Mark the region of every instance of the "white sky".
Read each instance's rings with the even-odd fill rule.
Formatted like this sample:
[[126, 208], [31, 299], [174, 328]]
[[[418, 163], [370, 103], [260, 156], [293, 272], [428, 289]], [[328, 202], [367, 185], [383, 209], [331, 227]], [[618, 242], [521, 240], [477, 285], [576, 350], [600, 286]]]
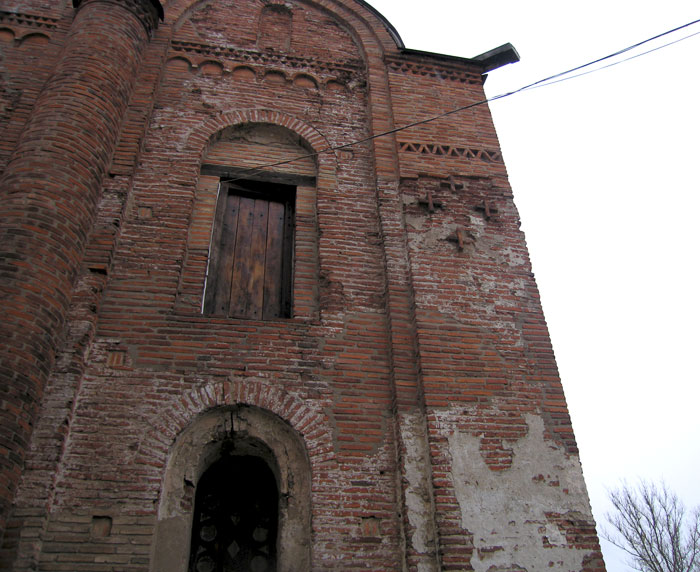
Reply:
[[[622, 479], [664, 479], [689, 506], [700, 505], [700, 410], [700, 376], [696, 362], [700, 323], [698, 237], [700, 162], [700, 35], [611, 68], [553, 86], [522, 93], [490, 104], [526, 235], [574, 425], [593, 510], [600, 527], [609, 508], [606, 490], [618, 486]], [[522, 62], [492, 71], [486, 83], [487, 95], [494, 96], [589, 61], [700, 18], [698, 0], [590, 0], [582, 3], [553, 0], [368, 0], [395, 26], [407, 47], [470, 58], [510, 41], [519, 52]], [[602, 540], [608, 572], [628, 572], [624, 556]], [[648, 46], [652, 47], [700, 31], [698, 24]]]

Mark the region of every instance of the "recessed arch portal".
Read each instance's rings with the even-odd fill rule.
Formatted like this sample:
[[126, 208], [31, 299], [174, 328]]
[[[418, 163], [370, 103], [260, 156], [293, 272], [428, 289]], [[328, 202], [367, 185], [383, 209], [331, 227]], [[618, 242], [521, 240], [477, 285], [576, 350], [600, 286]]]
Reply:
[[[310, 569], [311, 557], [311, 471], [309, 459], [301, 436], [287, 423], [269, 411], [244, 404], [213, 409], [201, 414], [178, 436], [170, 454], [162, 489], [151, 570], [159, 572], [184, 572], [195, 569], [199, 560], [212, 562], [212, 571], [239, 569], [217, 567], [217, 561], [236, 562], [246, 558], [249, 564], [254, 560], [261, 569], [288, 572]], [[213, 548], [213, 538], [218, 534], [226, 546]], [[225, 518], [240, 520], [233, 526], [222, 526]], [[247, 493], [226, 489], [226, 483], [234, 487], [247, 488]], [[275, 541], [272, 545], [266, 540], [273, 537]], [[202, 542], [192, 540], [196, 535]]]

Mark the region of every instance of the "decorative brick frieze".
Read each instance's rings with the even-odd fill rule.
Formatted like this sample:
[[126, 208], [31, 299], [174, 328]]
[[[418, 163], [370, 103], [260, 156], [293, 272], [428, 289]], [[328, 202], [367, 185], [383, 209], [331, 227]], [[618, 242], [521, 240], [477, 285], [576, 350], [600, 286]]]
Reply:
[[40, 16], [31, 14], [0, 11], [0, 25], [5, 26], [19, 26], [32, 29], [53, 30], [57, 28], [58, 19], [45, 16]]
[[440, 65], [423, 61], [412, 61], [408, 56], [404, 55], [401, 57], [386, 57], [386, 62], [389, 69], [394, 72], [407, 73], [473, 85], [483, 85], [483, 79], [481, 75], [450, 64]]
[[265, 52], [206, 44], [200, 44], [175, 40], [171, 45], [171, 54], [184, 56], [192, 63], [215, 61], [226, 67], [224, 62], [232, 62], [250, 64], [261, 66], [282, 68], [291, 72], [298, 71], [309, 71], [322, 76], [340, 77], [357, 76], [365, 68], [360, 60], [349, 60], [345, 62], [329, 62], [310, 57], [303, 57], [275, 52]]
[[449, 158], [463, 158], [481, 161], [488, 163], [503, 163], [502, 153], [498, 150], [493, 150], [459, 146], [447, 144], [399, 141], [399, 148], [401, 152], [427, 155], [442, 156]]

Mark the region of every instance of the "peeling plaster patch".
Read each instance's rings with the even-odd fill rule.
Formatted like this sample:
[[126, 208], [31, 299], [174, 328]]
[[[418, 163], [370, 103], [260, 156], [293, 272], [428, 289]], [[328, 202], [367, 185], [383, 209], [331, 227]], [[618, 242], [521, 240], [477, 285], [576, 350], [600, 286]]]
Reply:
[[433, 508], [430, 489], [430, 461], [427, 454], [428, 449], [423, 417], [419, 414], [411, 414], [404, 417], [401, 424], [401, 435], [405, 451], [405, 478], [409, 481], [405, 491], [407, 515], [412, 529], [411, 542], [413, 549], [420, 554], [425, 555], [425, 559], [420, 561], [418, 568], [419, 572], [431, 572], [436, 570], [435, 547], [435, 528], [433, 518]]
[[504, 254], [505, 259], [507, 264], [512, 267], [518, 267], [527, 265], [529, 261], [524, 251], [512, 248], [506, 248]]
[[406, 224], [418, 232], [409, 233], [409, 244], [414, 250], [423, 252], [426, 249], [436, 249], [439, 245], [446, 244], [449, 236], [455, 233], [457, 226], [451, 219], [446, 219], [438, 225], [429, 227], [424, 217], [408, 215], [406, 218]]
[[473, 232], [475, 233], [477, 239], [481, 238], [484, 234], [486, 230], [486, 221], [480, 216], [468, 215], [469, 223]]
[[406, 215], [405, 219], [408, 226], [415, 230], [422, 231], [425, 225], [426, 221], [425, 216]]
[[461, 512], [463, 528], [474, 534], [474, 555], [471, 563], [476, 572], [487, 572], [520, 566], [524, 571], [535, 572], [551, 568], [564, 572], [579, 572], [582, 568], [582, 560], [590, 551], [569, 546], [565, 536], [556, 525], [547, 518], [546, 513], [579, 512], [589, 522], [593, 521], [583, 483], [580, 464], [577, 457], [567, 455], [560, 446], [544, 438], [544, 423], [541, 417], [530, 414], [525, 416], [529, 429], [528, 434], [513, 444], [513, 462], [511, 470], [492, 472], [484, 462], [479, 450], [480, 436], [455, 431], [449, 438], [449, 447], [453, 462], [453, 480]]
[[522, 325], [516, 321], [516, 315], [520, 312], [521, 306], [515, 306], [516, 302], [512, 302], [513, 306], [510, 310], [504, 303], [502, 297], [505, 292], [514, 299], [520, 300], [519, 304], [524, 304], [530, 297], [528, 293], [526, 280], [521, 278], [513, 278], [504, 291], [502, 287], [499, 293], [499, 283], [495, 280], [483, 275], [465, 274], [463, 278], [458, 280], [458, 284], [473, 294], [473, 298], [465, 302], [462, 298], [448, 298], [442, 297], [435, 301], [439, 311], [459, 323], [470, 325], [475, 323], [474, 316], [479, 314], [483, 316], [480, 322], [487, 324], [490, 329], [499, 331], [502, 347], [508, 346], [512, 348], [525, 348]]
[[404, 206], [413, 205], [414, 205], [418, 203], [418, 199], [417, 197], [408, 195], [402, 192], [401, 197], [401, 201]]

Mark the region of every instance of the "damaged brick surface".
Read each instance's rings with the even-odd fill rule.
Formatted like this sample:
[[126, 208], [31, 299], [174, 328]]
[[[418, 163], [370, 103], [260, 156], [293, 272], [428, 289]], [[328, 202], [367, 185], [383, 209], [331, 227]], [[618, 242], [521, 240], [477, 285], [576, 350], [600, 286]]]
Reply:
[[[389, 22], [357, 0], [284, 1], [280, 0], [84, 0], [75, 4], [17, 0], [0, 17], [0, 166], [3, 170], [0, 257], [3, 352], [0, 356], [0, 570], [184, 571], [208, 567], [206, 550], [190, 547], [198, 481], [217, 462], [261, 458], [275, 479], [279, 499], [276, 526], [254, 530], [278, 530], [274, 553], [265, 557], [278, 570], [472, 570], [477, 572], [604, 571], [568, 412], [511, 190], [487, 105], [387, 136], [369, 137], [484, 99], [482, 62], [404, 50]], [[209, 276], [213, 269], [239, 277], [238, 308], [265, 283], [256, 264], [242, 264], [247, 248], [260, 260], [290, 251], [289, 260], [268, 265], [289, 271], [289, 316], [267, 319], [205, 309], [207, 283], [232, 284]], [[292, 248], [276, 251], [273, 209], [275, 184], [294, 194]], [[231, 266], [212, 262], [212, 236], [221, 250], [236, 249]], [[227, 539], [227, 558], [242, 558], [235, 539]], [[221, 191], [238, 198], [221, 202]]]

